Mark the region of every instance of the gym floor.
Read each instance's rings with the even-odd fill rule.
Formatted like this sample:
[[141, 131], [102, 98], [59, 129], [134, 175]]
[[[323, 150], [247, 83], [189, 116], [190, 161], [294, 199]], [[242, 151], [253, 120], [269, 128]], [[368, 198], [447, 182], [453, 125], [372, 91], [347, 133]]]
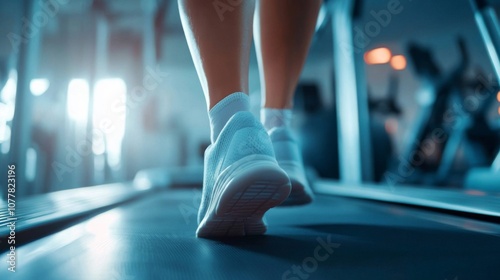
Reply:
[[[15, 279], [244, 279], [457, 279], [496, 279], [500, 273], [500, 226], [426, 210], [362, 200], [319, 195], [313, 204], [307, 206], [271, 209], [267, 215], [268, 231], [265, 236], [214, 240], [196, 238], [194, 234], [197, 226], [196, 213], [201, 192], [193, 189], [172, 189], [152, 192], [141, 199], [124, 204], [70, 227], [17, 248], [18, 268]], [[0, 273], [0, 279], [9, 279], [13, 274], [3, 269]], [[2, 253], [2, 263], [7, 260]]]

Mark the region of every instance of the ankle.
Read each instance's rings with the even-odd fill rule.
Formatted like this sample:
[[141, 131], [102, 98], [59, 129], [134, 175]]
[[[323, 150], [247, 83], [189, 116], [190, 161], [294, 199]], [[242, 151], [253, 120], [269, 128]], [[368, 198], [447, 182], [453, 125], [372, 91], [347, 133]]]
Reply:
[[283, 127], [287, 128], [291, 126], [292, 116], [292, 109], [285, 109], [265, 108], [261, 108], [261, 121], [264, 126], [268, 132], [274, 128]]
[[238, 112], [243, 111], [249, 111], [249, 99], [247, 95], [241, 92], [236, 92], [227, 96], [217, 103], [208, 113], [210, 122], [211, 132], [211, 140], [213, 144], [216, 141], [220, 133], [226, 124], [232, 116]]

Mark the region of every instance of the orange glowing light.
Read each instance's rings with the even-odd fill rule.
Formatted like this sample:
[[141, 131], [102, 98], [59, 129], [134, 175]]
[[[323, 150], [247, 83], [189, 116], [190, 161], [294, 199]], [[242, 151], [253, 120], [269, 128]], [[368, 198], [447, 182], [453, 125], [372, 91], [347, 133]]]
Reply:
[[406, 67], [407, 63], [406, 59], [404, 55], [396, 55], [391, 58], [390, 64], [394, 70], [404, 70]]
[[500, 102], [500, 90], [497, 94], [497, 101]]
[[484, 192], [479, 190], [475, 190], [471, 189], [472, 190], [466, 190], [465, 193], [472, 196], [484, 196], [487, 194]]
[[393, 119], [387, 119], [384, 124], [385, 129], [387, 133], [393, 135], [391, 134], [396, 134], [398, 129], [398, 124], [397, 120]]
[[391, 52], [388, 48], [382, 47], [384, 48], [377, 48], [366, 52], [364, 56], [364, 58], [366, 63], [371, 65], [376, 64], [383, 64], [387, 63], [391, 60], [391, 56], [392, 56]]

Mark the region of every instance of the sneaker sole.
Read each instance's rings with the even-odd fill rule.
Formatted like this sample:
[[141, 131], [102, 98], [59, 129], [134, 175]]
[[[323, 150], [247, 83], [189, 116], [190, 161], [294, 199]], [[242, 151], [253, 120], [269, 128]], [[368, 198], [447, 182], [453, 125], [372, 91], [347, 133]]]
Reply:
[[311, 203], [313, 201], [313, 197], [305, 191], [304, 186], [302, 183], [297, 180], [292, 179], [291, 182], [292, 188], [291, 192], [289, 196], [280, 206], [290, 206], [303, 205]]
[[[313, 197], [309, 187], [304, 177], [301, 179], [290, 176], [291, 186], [292, 186], [290, 196], [279, 206], [293, 206], [309, 204], [313, 201]], [[295, 164], [290, 164], [286, 162], [279, 162], [280, 167], [288, 173], [286, 174], [296, 174], [302, 172]]]
[[291, 188], [287, 174], [270, 157], [255, 155], [240, 160], [237, 167], [220, 175], [224, 178], [220, 184], [220, 188], [214, 188], [215, 191], [206, 214], [204, 218], [201, 222], [196, 233], [198, 237], [222, 237], [256, 235], [261, 235], [265, 233], [267, 228], [262, 219], [265, 213], [270, 209], [284, 202], [289, 195]]

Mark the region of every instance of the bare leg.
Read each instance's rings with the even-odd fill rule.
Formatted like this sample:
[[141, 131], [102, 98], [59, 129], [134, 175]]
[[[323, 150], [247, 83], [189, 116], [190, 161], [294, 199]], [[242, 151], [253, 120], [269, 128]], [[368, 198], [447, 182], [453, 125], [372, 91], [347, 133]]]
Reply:
[[293, 104], [293, 95], [312, 40], [319, 10], [322, 0], [260, 0], [257, 5], [256, 19], [254, 24], [255, 40], [260, 69], [261, 77], [263, 104], [265, 108], [291, 108]]
[[209, 109], [229, 94], [236, 92], [243, 92], [248, 93], [248, 67], [252, 36], [252, 24], [255, 1], [244, 0], [233, 6], [228, 5], [229, 9], [224, 11], [222, 7], [214, 6], [215, 1], [199, 0], [179, 0], [179, 6], [182, 23], [188, 43], [207, 102]]
[[[262, 219], [265, 212], [283, 202], [290, 192], [290, 184], [288, 176], [279, 166], [275, 159], [269, 136], [264, 128], [249, 111], [249, 97], [242, 92], [248, 92], [248, 68], [252, 34], [252, 23], [254, 12], [254, 0], [229, 0], [225, 1], [199, 0], [179, 0], [180, 12], [183, 26], [193, 59], [210, 109], [208, 113], [211, 127], [211, 144], [206, 150], [204, 156], [204, 172], [202, 198], [198, 213], [198, 227], [196, 233], [198, 237], [212, 237], [258, 235], [266, 232], [266, 225]], [[216, 8], [225, 9], [223, 14]]]
[[281, 205], [297, 205], [310, 203], [313, 199], [313, 195], [306, 178], [299, 147], [288, 127], [291, 121], [292, 114], [290, 109], [293, 105], [293, 95], [311, 43], [321, 2], [321, 0], [259, 0], [257, 7], [255, 24], [254, 28], [257, 53], [260, 69], [263, 111], [261, 109], [261, 120], [270, 135], [273, 145], [276, 159], [281, 168], [287, 173], [291, 182], [292, 189], [288, 199]]

